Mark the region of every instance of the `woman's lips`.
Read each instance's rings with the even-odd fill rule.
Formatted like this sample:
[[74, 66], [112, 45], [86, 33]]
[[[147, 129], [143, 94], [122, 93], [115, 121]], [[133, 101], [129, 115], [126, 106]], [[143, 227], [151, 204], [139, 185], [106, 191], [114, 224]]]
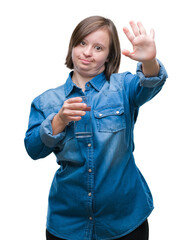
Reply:
[[82, 63], [86, 64], [90, 64], [92, 62], [86, 59], [80, 59]]

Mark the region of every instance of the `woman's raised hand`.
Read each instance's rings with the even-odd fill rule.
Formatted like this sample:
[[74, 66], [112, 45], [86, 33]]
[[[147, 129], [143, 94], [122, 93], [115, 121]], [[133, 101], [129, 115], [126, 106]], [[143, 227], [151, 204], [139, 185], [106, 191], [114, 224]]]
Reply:
[[154, 31], [152, 28], [149, 35], [148, 33], [147, 35], [146, 31], [141, 22], [138, 22], [137, 25], [134, 21], [130, 21], [130, 25], [133, 33], [131, 33], [127, 27], [124, 27], [123, 30], [128, 39], [131, 43], [133, 47], [133, 51], [131, 52], [127, 50], [123, 50], [122, 53], [124, 55], [134, 60], [141, 62], [147, 62], [155, 59], [156, 55], [156, 47], [154, 39]]

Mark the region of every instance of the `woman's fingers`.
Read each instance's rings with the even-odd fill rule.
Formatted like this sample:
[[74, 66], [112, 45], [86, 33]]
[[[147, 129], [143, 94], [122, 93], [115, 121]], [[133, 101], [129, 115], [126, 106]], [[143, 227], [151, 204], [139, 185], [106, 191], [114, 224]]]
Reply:
[[150, 32], [150, 36], [153, 40], [155, 37], [155, 33], [154, 29], [151, 29]]
[[70, 104], [71, 103], [78, 103], [82, 102], [82, 98], [80, 97], [73, 97], [75, 98], [70, 98], [65, 101], [65, 102]]
[[65, 109], [65, 115], [72, 116], [83, 116], [87, 113], [85, 111], [77, 110]]
[[134, 53], [129, 51], [130, 50], [122, 50], [122, 54], [132, 59], [132, 57]]
[[82, 98], [80, 97], [74, 97], [76, 98], [71, 98], [66, 100], [64, 103], [64, 107], [68, 109], [75, 110], [85, 110], [87, 109], [87, 105], [86, 103], [82, 103]]
[[65, 107], [64, 106], [60, 112], [60, 115], [61, 119], [65, 120], [65, 121], [67, 120], [68, 122], [73, 121], [78, 121], [82, 119], [80, 118], [86, 114], [86, 112], [85, 111], [77, 110], [72, 110]]
[[133, 32], [135, 36], [136, 37], [140, 35], [140, 30], [134, 21], [131, 21], [129, 22]]
[[80, 97], [74, 97], [76, 98], [71, 98], [66, 100], [64, 103], [65, 107], [69, 108], [70, 109], [82, 110], [89, 111], [91, 110], [91, 107], [87, 106], [87, 104], [86, 103], [82, 103], [82, 98]]
[[146, 35], [147, 34], [145, 29], [141, 22], [138, 22], [137, 24], [140, 34]]
[[141, 22], [137, 22], [137, 25], [134, 21], [130, 21], [130, 25], [132, 29], [133, 33], [133, 35], [126, 26], [125, 28], [124, 26], [123, 30], [127, 37], [130, 41], [131, 42], [133, 41], [135, 37], [137, 37], [142, 34], [143, 35], [147, 35], [146, 31], [142, 23]]
[[72, 110], [86, 110], [87, 108], [87, 104], [83, 103], [70, 103], [72, 104], [67, 103], [66, 102], [65, 107]]
[[132, 43], [133, 39], [134, 41], [134, 36], [133, 35], [126, 26], [125, 28], [124, 26], [123, 30], [125, 34], [131, 43]]
[[62, 119], [66, 119], [68, 121], [78, 121], [82, 119], [80, 118], [86, 114], [86, 111], [90, 111], [91, 109], [91, 107], [88, 107], [86, 103], [82, 103], [82, 98], [80, 97], [74, 97], [76, 98], [71, 98], [66, 100], [64, 103], [60, 112], [60, 115]]

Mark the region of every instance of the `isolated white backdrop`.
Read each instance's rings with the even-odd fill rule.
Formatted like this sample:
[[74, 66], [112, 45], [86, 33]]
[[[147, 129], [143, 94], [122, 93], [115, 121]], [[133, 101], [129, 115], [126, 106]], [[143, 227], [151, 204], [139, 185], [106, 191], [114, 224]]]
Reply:
[[[169, 78], [161, 93], [154, 99], [141, 108], [135, 131], [135, 140], [136, 148], [135, 153], [136, 161], [150, 187], [154, 197], [155, 209], [149, 218], [150, 228], [150, 240], [190, 239], [191, 235], [192, 197], [192, 178], [191, 169], [192, 165], [191, 142], [192, 131], [191, 96], [191, 44], [192, 40], [191, 29], [191, 10], [190, 1], [140, 0], [134, 1], [122, 0], [116, 1], [112, 0], [108, 1], [99, 0], [95, 1], [35, 0], [5, 0], [0, 2], [0, 80], [0, 107], [1, 115], [0, 120], [1, 132], [0, 187], [0, 196], [0, 238], [4, 240], [18, 239], [23, 240], [44, 240], [48, 193], [54, 173], [58, 167], [53, 155], [37, 161], [31, 160], [25, 151], [23, 141], [28, 122], [31, 101], [38, 95], [48, 89], [63, 84], [68, 76], [69, 71], [64, 65], [69, 39], [74, 28], [80, 20], [91, 15], [101, 15], [112, 19], [118, 28], [122, 49], [131, 47], [123, 33], [122, 28], [129, 25], [129, 20], [142, 21], [147, 30], [154, 27], [156, 35], [157, 56], [164, 64], [169, 74]], [[135, 74], [136, 62], [123, 56], [120, 72], [128, 70]]]

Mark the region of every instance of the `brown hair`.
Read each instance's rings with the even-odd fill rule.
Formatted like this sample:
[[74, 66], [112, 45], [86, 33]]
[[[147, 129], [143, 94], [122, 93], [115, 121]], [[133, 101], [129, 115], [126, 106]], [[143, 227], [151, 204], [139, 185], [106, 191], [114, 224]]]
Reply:
[[93, 32], [103, 28], [108, 30], [110, 39], [110, 43], [108, 60], [105, 64], [105, 74], [108, 81], [112, 73], [117, 73], [119, 69], [121, 56], [121, 52], [119, 39], [118, 35], [117, 30], [113, 22], [109, 19], [99, 16], [92, 16], [83, 20], [77, 25], [72, 34], [69, 45], [68, 52], [65, 63], [68, 68], [73, 69], [72, 52], [73, 47], [75, 47], [88, 35]]

